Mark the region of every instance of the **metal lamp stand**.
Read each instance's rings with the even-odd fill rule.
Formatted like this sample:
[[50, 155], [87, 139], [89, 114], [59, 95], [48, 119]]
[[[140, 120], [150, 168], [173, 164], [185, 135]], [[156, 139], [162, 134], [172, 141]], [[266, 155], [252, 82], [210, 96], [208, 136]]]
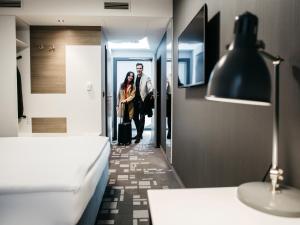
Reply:
[[273, 86], [273, 131], [272, 154], [272, 165], [270, 172], [271, 183], [265, 182], [252, 182], [243, 184], [238, 187], [238, 197], [240, 201], [249, 206], [260, 211], [271, 214], [279, 216], [290, 217], [300, 217], [300, 190], [287, 186], [279, 186], [279, 181], [283, 180], [283, 170], [278, 167], [278, 142], [279, 120], [279, 81], [280, 65], [283, 60], [281, 57], [276, 57], [264, 51], [259, 52], [266, 58], [272, 61], [274, 68], [274, 74], [275, 74]]

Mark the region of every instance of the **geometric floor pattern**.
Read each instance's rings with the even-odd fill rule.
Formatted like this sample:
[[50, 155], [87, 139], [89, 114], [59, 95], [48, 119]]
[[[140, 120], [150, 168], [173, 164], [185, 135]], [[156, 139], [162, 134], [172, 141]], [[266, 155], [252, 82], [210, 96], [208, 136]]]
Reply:
[[160, 149], [155, 148], [153, 144], [151, 144], [151, 138], [147, 138], [147, 134], [144, 133], [145, 139], [138, 144], [133, 144], [129, 146], [119, 146], [116, 144], [112, 144], [112, 152], [110, 158], [110, 175], [109, 180], [97, 218], [96, 225], [105, 225], [109, 224], [120, 225], [149, 225], [147, 193], [147, 189], [157, 189], [180, 188], [182, 187], [178, 181], [174, 172], [166, 161], [163, 154]]

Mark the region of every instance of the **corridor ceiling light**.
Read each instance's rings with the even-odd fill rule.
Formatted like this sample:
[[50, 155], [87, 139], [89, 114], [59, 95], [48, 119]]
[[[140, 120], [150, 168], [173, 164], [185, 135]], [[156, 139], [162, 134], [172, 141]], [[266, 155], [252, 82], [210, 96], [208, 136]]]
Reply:
[[150, 48], [149, 44], [148, 39], [149, 38], [145, 37], [144, 38], [136, 42], [108, 42], [108, 48], [111, 49], [115, 50], [126, 49], [130, 50], [135, 49], [142, 49], [149, 50]]
[[189, 43], [180, 43], [178, 47], [180, 51], [181, 50], [193, 50], [197, 49], [203, 51], [203, 47], [204, 47], [203, 43], [193, 43], [195, 44]]

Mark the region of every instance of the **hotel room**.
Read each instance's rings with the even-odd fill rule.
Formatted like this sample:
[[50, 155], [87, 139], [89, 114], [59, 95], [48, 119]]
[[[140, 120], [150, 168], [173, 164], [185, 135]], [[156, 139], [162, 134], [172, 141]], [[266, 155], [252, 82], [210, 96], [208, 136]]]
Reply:
[[235, 224], [293, 225], [300, 224], [300, 101], [300, 2], [296, 0], [150, 0], [39, 0], [0, 0], [0, 225], [95, 225], [114, 224], [118, 225]]

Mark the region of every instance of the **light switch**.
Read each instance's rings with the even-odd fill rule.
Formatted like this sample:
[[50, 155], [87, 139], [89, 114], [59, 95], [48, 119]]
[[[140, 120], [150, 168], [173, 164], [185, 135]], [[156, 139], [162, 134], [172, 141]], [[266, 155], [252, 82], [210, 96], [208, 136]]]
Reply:
[[93, 88], [92, 82], [88, 81], [86, 84], [86, 88], [87, 92], [91, 92]]

